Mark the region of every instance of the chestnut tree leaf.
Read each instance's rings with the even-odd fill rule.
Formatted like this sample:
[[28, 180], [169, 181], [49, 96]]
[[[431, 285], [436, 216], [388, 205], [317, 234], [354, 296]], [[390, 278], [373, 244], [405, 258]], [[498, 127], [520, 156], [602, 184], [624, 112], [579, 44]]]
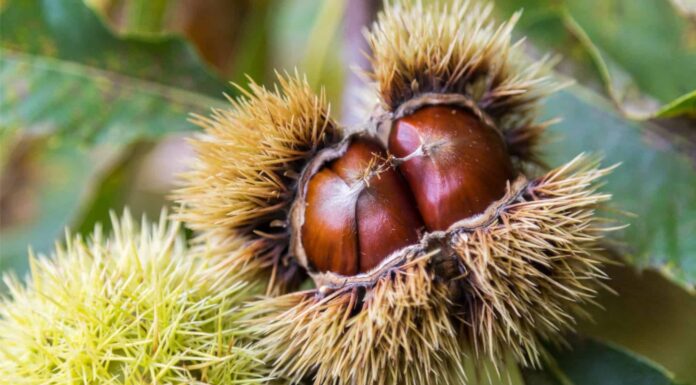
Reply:
[[193, 48], [183, 39], [171, 37], [145, 41], [129, 38], [120, 38], [112, 34], [93, 11], [78, 0], [7, 0], [0, 10], [0, 25], [2, 29], [0, 36], [0, 47], [14, 51], [39, 56], [46, 56], [131, 77], [221, 98], [221, 92], [232, 89], [210, 73]]
[[184, 90], [126, 76], [75, 63], [48, 57], [31, 55], [0, 49], [0, 81], [3, 85], [0, 104], [0, 128], [20, 127], [34, 135], [45, 134], [58, 135], [77, 142], [92, 143], [127, 143], [138, 139], [158, 137], [172, 132], [193, 130], [193, 126], [185, 120], [189, 111], [205, 111], [210, 107], [221, 105], [220, 100]]
[[692, 75], [696, 64], [696, 30], [692, 22], [681, 16], [670, 3], [659, 0], [634, 1], [630, 0], [529, 0], [522, 2], [506, 0], [496, 0], [500, 12], [508, 15], [522, 7], [525, 11], [518, 26], [518, 32], [529, 37], [534, 44], [544, 49], [552, 49], [560, 53], [567, 59], [561, 67], [588, 85], [599, 84], [622, 111], [634, 119], [648, 119], [658, 112], [661, 104], [668, 104], [696, 89], [696, 77]]
[[[664, 106], [657, 112], [656, 117], [663, 118], [688, 117], [696, 120], [696, 90], [695, 90], [679, 98]], [[696, 127], [694, 127], [695, 131]]]
[[551, 97], [545, 105], [545, 117], [561, 117], [563, 121], [550, 127], [550, 142], [542, 147], [549, 165], [562, 164], [578, 153], [589, 152], [604, 156], [604, 165], [621, 164], [609, 177], [603, 190], [613, 194], [612, 207], [624, 213], [609, 213], [620, 223], [627, 223], [629, 226], [613, 234], [614, 246], [631, 263], [639, 267], [655, 267], [692, 293], [696, 281], [696, 166], [693, 159], [676, 149], [670, 141], [665, 139], [668, 133], [656, 135], [657, 128], [649, 126], [650, 122], [631, 121], [615, 112], [604, 98], [580, 86], [575, 86]]
[[113, 36], [102, 24], [98, 17], [80, 1], [71, 0], [37, 1], [14, 1], [7, 2], [0, 13], [2, 70], [0, 77], [4, 86], [0, 95], [0, 124], [3, 128], [16, 127], [42, 133], [56, 133], [78, 140], [129, 142], [141, 135], [158, 136], [173, 131], [190, 130], [194, 127], [184, 120], [187, 112], [205, 112], [219, 101], [225, 88], [224, 83], [210, 75], [190, 48], [182, 41], [174, 39], [150, 43], [121, 40]]
[[676, 381], [680, 383], [688, 383], [692, 379], [696, 379], [696, 368], [693, 364], [696, 360], [696, 329], [692, 326], [696, 315], [696, 296], [690, 294], [658, 272], [653, 270], [639, 271], [632, 266], [621, 266], [611, 265], [604, 268], [610, 279], [605, 282], [613, 291], [601, 290], [595, 300], [599, 306], [591, 306], [586, 309], [590, 314], [590, 319], [580, 319], [577, 326], [579, 333], [599, 340], [616, 344], [662, 365], [675, 375]]
[[671, 373], [644, 358], [618, 347], [587, 338], [575, 338], [571, 340], [570, 348], [550, 349], [551, 358], [542, 370], [523, 369], [523, 377], [526, 385], [676, 385]]

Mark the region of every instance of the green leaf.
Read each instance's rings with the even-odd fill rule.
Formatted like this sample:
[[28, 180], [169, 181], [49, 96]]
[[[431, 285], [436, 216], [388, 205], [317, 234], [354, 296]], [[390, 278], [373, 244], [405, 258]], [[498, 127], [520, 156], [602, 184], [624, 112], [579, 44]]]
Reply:
[[568, 1], [569, 11], [584, 28], [594, 43], [598, 46], [614, 61], [631, 74], [641, 89], [663, 102], [667, 102], [695, 89], [696, 80], [692, 73], [696, 67], [696, 48], [692, 43], [688, 43], [688, 22], [677, 15], [674, 8], [662, 0], [644, 0], [639, 2], [631, 0], [581, 0]]
[[184, 40], [172, 37], [146, 42], [128, 38], [121, 39], [113, 35], [91, 9], [87, 7], [79, 0], [8, 0], [0, 13], [0, 23], [2, 30], [0, 37], [0, 46], [15, 51], [38, 56], [48, 56], [98, 69], [174, 87], [179, 87], [194, 92], [200, 92], [219, 98], [224, 90], [229, 90], [224, 83], [209, 73], [204, 64], [189, 45]]
[[652, 102], [643, 98], [641, 93], [647, 94], [663, 103], [669, 103], [673, 100], [696, 89], [696, 79], [693, 75], [693, 70], [696, 66], [696, 45], [687, 19], [680, 17], [670, 3], [660, 0], [635, 1], [631, 0], [528, 0], [523, 3], [506, 0], [498, 0], [497, 3], [503, 14], [509, 14], [521, 7], [526, 11], [519, 24], [519, 31], [529, 36], [534, 43], [546, 49], [551, 48], [563, 54], [572, 63], [574, 76], [589, 83], [598, 82], [603, 83], [607, 93], [617, 105], [634, 118], [647, 119], [657, 110]]
[[672, 379], [673, 376], [663, 369], [643, 358], [617, 347], [589, 339], [576, 339], [572, 341], [570, 349], [551, 349], [550, 353], [552, 358], [543, 371], [525, 370], [523, 373], [526, 385], [670, 385], [675, 384]]
[[654, 128], [648, 129], [647, 124], [628, 120], [607, 107], [607, 101], [582, 87], [577, 86], [551, 97], [546, 104], [546, 117], [562, 117], [564, 121], [551, 127], [549, 135], [555, 140], [543, 147], [547, 162], [552, 165], [562, 164], [580, 152], [592, 152], [603, 156], [605, 165], [622, 164], [607, 179], [607, 184], [603, 189], [613, 195], [612, 207], [633, 215], [613, 215], [619, 221], [630, 225], [614, 234], [620, 252], [632, 263], [641, 267], [654, 266], [684, 287], [693, 291], [696, 280], [696, 185], [696, 169], [691, 159], [675, 150], [667, 141], [655, 134]]
[[696, 119], [696, 89], [694, 91], [681, 97], [666, 105], [656, 114], [657, 117], [664, 118], [670, 118], [682, 116], [688, 117]]
[[696, 378], [696, 368], [693, 364], [696, 360], [696, 329], [693, 324], [696, 317], [696, 296], [690, 294], [656, 271], [650, 270], [638, 271], [631, 266], [619, 266], [611, 265], [604, 268], [610, 278], [606, 283], [612, 291], [604, 290], [600, 292], [595, 300], [600, 305], [587, 308], [591, 318], [580, 320], [577, 329], [580, 333], [602, 341], [611, 342], [658, 363], [674, 373], [677, 381], [686, 383]]
[[0, 81], [3, 85], [0, 102], [0, 128], [18, 127], [36, 134], [58, 134], [72, 140], [95, 143], [127, 143], [137, 139], [158, 137], [172, 132], [193, 130], [193, 126], [185, 120], [189, 112], [204, 112], [211, 107], [221, 105], [219, 100], [167, 86], [52, 58], [28, 55], [0, 49]]
[[[85, 142], [112, 142], [125, 143], [144, 137], [155, 137], [171, 132], [194, 129], [184, 118], [190, 112], [204, 112], [211, 107], [218, 105], [224, 89], [223, 83], [209, 74], [198, 57], [184, 41], [171, 38], [153, 42], [142, 42], [114, 37], [93, 12], [78, 0], [14, 1], [6, 2], [0, 13], [0, 23], [3, 29], [0, 40], [2, 69], [0, 75], [3, 86], [0, 103], [0, 128], [5, 129], [18, 127], [35, 133], [50, 134], [56, 133]], [[211, 94], [216, 98], [206, 97], [200, 93]]]
[[319, 9], [319, 13], [315, 19], [314, 24], [309, 34], [307, 48], [303, 62], [303, 68], [305, 68], [309, 82], [315, 88], [319, 88], [325, 84], [325, 80], [330, 81], [330, 86], [340, 88], [342, 81], [342, 77], [339, 77], [338, 81], [331, 81], [331, 79], [323, 79], [327, 70], [327, 61], [339, 57], [340, 61], [340, 55], [332, 55], [337, 48], [337, 44], [340, 48], [340, 41], [336, 38], [340, 36], [342, 18], [344, 13], [344, 9], [347, 5], [344, 0], [339, 0], [329, 3], [325, 1]]

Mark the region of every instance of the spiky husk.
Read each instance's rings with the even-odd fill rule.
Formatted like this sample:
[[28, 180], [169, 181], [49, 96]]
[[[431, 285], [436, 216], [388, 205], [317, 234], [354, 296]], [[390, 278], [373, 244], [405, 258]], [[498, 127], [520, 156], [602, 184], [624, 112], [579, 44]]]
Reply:
[[143, 221], [140, 230], [128, 214], [121, 219], [113, 219], [113, 235], [106, 237], [98, 228], [88, 242], [79, 236], [68, 237], [66, 247], [58, 247], [50, 258], [31, 258], [31, 276], [25, 287], [17, 279], [6, 277], [9, 293], [0, 306], [0, 377], [9, 384], [59, 384], [74, 383], [97, 384], [205, 383], [218, 385], [264, 383], [267, 372], [256, 354], [241, 342], [243, 337], [236, 326], [241, 301], [254, 291], [253, 286], [237, 280], [228, 280], [224, 288], [212, 289], [222, 284], [208, 274], [208, 258], [188, 250], [176, 224], [167, 222], [163, 215], [159, 223], [151, 226]]
[[264, 266], [281, 266], [280, 252], [288, 235], [287, 213], [294, 198], [296, 181], [305, 164], [318, 150], [337, 141], [339, 136], [337, 125], [329, 118], [329, 107], [323, 94], [317, 95], [311, 90], [306, 80], [296, 75], [278, 76], [278, 84], [273, 91], [251, 82], [243, 98], [231, 100], [232, 108], [228, 110], [215, 109], [211, 117], [195, 116], [194, 121], [206, 131], [192, 141], [197, 157], [193, 170], [182, 176], [185, 186], [173, 194], [182, 206], [176, 217], [198, 232], [198, 240], [211, 240], [224, 245], [232, 239], [244, 237], [256, 254], [256, 258], [265, 259]]
[[606, 277], [601, 268], [606, 261], [598, 251], [598, 242], [610, 228], [606, 222], [596, 217], [595, 210], [611, 196], [596, 192], [598, 180], [612, 169], [598, 169], [598, 162], [580, 156], [567, 164], [530, 183], [516, 199], [506, 205], [489, 225], [471, 230], [454, 232], [450, 242], [460, 265], [461, 275], [457, 280], [463, 294], [456, 301], [466, 325], [464, 330], [476, 353], [498, 360], [509, 350], [523, 366], [538, 366], [542, 340], [556, 340], [565, 332], [571, 329], [577, 316], [584, 316], [583, 305], [591, 303], [602, 280]]
[[242, 235], [223, 239], [218, 239], [202, 242], [194, 242], [192, 249], [210, 257], [210, 276], [217, 277], [215, 287], [221, 289], [230, 282], [239, 279], [264, 285], [266, 294], [275, 295], [287, 292], [300, 286], [307, 277], [306, 273], [297, 262], [287, 254], [287, 239], [251, 239]]
[[[298, 381], [312, 375], [316, 384], [467, 384], [463, 363], [466, 352], [474, 359], [474, 372], [492, 363], [495, 372], [502, 367], [507, 354], [523, 366], [538, 366], [542, 340], [557, 340], [562, 333], [572, 328], [575, 317], [584, 315], [582, 305], [591, 301], [605, 276], [600, 268], [604, 260], [597, 254], [597, 242], [609, 228], [594, 215], [594, 210], [610, 196], [596, 192], [597, 182], [610, 169], [598, 169], [597, 163], [580, 156], [564, 166], [526, 184], [516, 197], [501, 208], [491, 222], [472, 229], [455, 229], [444, 238], [447, 245], [433, 250], [424, 249], [404, 256], [404, 262], [383, 275], [371, 286], [348, 286], [326, 296], [318, 289], [261, 300], [252, 305], [252, 331], [260, 340], [255, 346], [274, 366], [279, 374]], [[452, 253], [444, 253], [442, 247], [448, 248]]]
[[374, 81], [384, 109], [393, 112], [405, 102], [426, 94], [456, 94], [464, 96], [489, 117], [505, 135], [512, 155], [527, 161], [536, 161], [534, 148], [539, 142], [541, 133], [548, 123], [534, 123], [538, 101], [560, 87], [550, 79], [549, 69], [553, 63], [546, 58], [532, 62], [522, 53], [521, 42], [511, 43], [511, 32], [520, 15], [516, 13], [510, 20], [498, 25], [491, 19], [492, 5], [477, 1], [459, 0], [448, 2], [435, 0], [426, 5], [420, 0], [396, 0], [385, 7], [367, 37], [370, 45], [372, 69], [367, 75]]
[[254, 316], [252, 331], [261, 337], [255, 348], [263, 351], [278, 373], [297, 382], [313, 376], [315, 384], [447, 384], [464, 383], [465, 377], [462, 365], [463, 353], [459, 348], [458, 335], [449, 313], [450, 304], [447, 284], [436, 279], [428, 267], [429, 255], [408, 257], [406, 263], [383, 277], [372, 287], [347, 287], [324, 298], [315, 290], [300, 292], [263, 300], [253, 304], [251, 312]]
[[[476, 383], [477, 374], [465, 378], [466, 361], [477, 371], [490, 365], [497, 371], [508, 355], [524, 367], [538, 365], [542, 340], [557, 340], [583, 312], [582, 305], [591, 301], [603, 276], [596, 243], [608, 227], [593, 213], [609, 196], [596, 192], [598, 178], [608, 172], [582, 156], [562, 167], [528, 182], [520, 191], [486, 211], [485, 220], [474, 227], [461, 227], [425, 237], [422, 243], [392, 255], [385, 268], [368, 277], [340, 277], [337, 285], [277, 296], [253, 302], [246, 313], [248, 331], [257, 338], [254, 345], [279, 376], [298, 382], [314, 381], [316, 385], [420, 384], [424, 385]], [[504, 135], [510, 154], [518, 160], [519, 171], [527, 171], [527, 163], [537, 161], [535, 147], [548, 123], [534, 123], [538, 101], [557, 88], [546, 74], [549, 61], [529, 62], [522, 55], [519, 43], [510, 44], [510, 31], [518, 16], [497, 28], [490, 20], [490, 8], [464, 1], [430, 6], [404, 0], [387, 6], [368, 38], [372, 47], [373, 76], [385, 111], [377, 111], [365, 130], [385, 126], [418, 102], [455, 103], [469, 109]], [[189, 177], [190, 188], [179, 193], [180, 200], [195, 212], [193, 228], [212, 236], [230, 260], [222, 265], [240, 266], [249, 271], [264, 271], [272, 265], [272, 276], [285, 282], [297, 261], [287, 253], [284, 231], [267, 235], [272, 220], [285, 219], [295, 192], [278, 188], [295, 187], [293, 176], [299, 174], [315, 152], [292, 161], [273, 163], [273, 157], [261, 158], [253, 152], [266, 151], [251, 129], [234, 132], [229, 121], [216, 117], [206, 123], [210, 143], [199, 142], [199, 152], [208, 154], [200, 164], [234, 164], [238, 156], [221, 149], [229, 142], [249, 147], [240, 151], [252, 161], [240, 164], [245, 173], [200, 165]], [[235, 106], [250, 117], [247, 126], [266, 114], [264, 103], [254, 99], [247, 105]], [[284, 114], [263, 121], [271, 138], [277, 138], [289, 121]], [[264, 185], [267, 169], [257, 165], [278, 164], [272, 171], [282, 183]], [[208, 204], [215, 201], [215, 217], [195, 206]], [[308, 130], [316, 125], [302, 124], [292, 127]], [[263, 193], [246, 198], [246, 190]], [[468, 352], [473, 360], [462, 359]], [[280, 103], [294, 103], [290, 98]]]

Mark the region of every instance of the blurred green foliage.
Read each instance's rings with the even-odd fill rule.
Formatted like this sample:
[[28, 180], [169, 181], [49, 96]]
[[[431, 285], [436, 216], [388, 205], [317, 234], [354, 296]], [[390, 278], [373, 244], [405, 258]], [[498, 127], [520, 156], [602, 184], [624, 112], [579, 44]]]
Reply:
[[[693, 293], [696, 280], [696, 165], [696, 24], [694, 14], [661, 0], [561, 0], [537, 0], [517, 1], [499, 0], [495, 3], [500, 14], [506, 16], [521, 8], [524, 12], [517, 29], [518, 35], [526, 35], [538, 50], [556, 52], [563, 60], [558, 69], [582, 84], [555, 96], [547, 103], [545, 113], [548, 117], [561, 116], [564, 122], [550, 128], [557, 140], [545, 147], [550, 164], [557, 164], [575, 153], [591, 151], [603, 156], [607, 164], [621, 163], [621, 167], [608, 178], [607, 190], [613, 194], [615, 207], [630, 216], [618, 218], [630, 224], [615, 239], [623, 258], [641, 267], [653, 266]], [[614, 103], [587, 91], [586, 86], [604, 94]]]
[[[224, 88], [220, 80], [208, 73], [202, 61], [187, 42], [179, 38], [170, 37], [147, 41], [117, 37], [107, 28], [96, 14], [79, 0], [36, 0], [18, 1], [4, 1], [0, 19], [2, 30], [2, 48], [44, 59], [51, 58], [70, 63], [74, 63], [121, 76], [125, 87], [131, 81], [144, 81], [132, 86], [137, 90], [148, 85], [145, 81], [150, 81], [162, 87], [168, 86], [179, 89], [202, 93], [218, 97]], [[83, 69], [74, 69], [73, 73], [88, 72]]]
[[[234, 97], [240, 93], [229, 82], [245, 84], [248, 76], [268, 86], [274, 71], [304, 71], [313, 87], [325, 88], [335, 114], [339, 111], [349, 66], [357, 61], [356, 52], [344, 52], [344, 14], [358, 3], [346, 0], [0, 0], [0, 271], [27, 272], [27, 247], [45, 253], [67, 228], [77, 232], [89, 233], [96, 222], [108, 223], [108, 212], [129, 206], [134, 213], [158, 213], [191, 153], [183, 138], [198, 129], [186, 120], [187, 113], [206, 113], [209, 108], [224, 106], [223, 92]], [[575, 351], [554, 351], [555, 361], [541, 371], [524, 373], [526, 384], [634, 384], [639, 379], [662, 385], [696, 378], [694, 367], [696, 337], [687, 325], [695, 319], [696, 239], [696, 14], [663, 0], [495, 0], [497, 10], [502, 17], [524, 7], [517, 34], [528, 36], [527, 47], [531, 56], [548, 51], [562, 55], [560, 75], [577, 79], [576, 85], [552, 97], [544, 106], [543, 117], [561, 117], [564, 121], [551, 127], [550, 140], [544, 147], [545, 160], [552, 165], [568, 160], [583, 151], [603, 155], [605, 164], [622, 163], [603, 187], [614, 195], [615, 217], [631, 226], [616, 232], [609, 246], [628, 266], [610, 270], [618, 297], [603, 294], [599, 301], [608, 311], [593, 311], [597, 323], [581, 323], [580, 330], [598, 340], [574, 341]], [[624, 348], [639, 352], [667, 368], [637, 359]], [[635, 267], [655, 270], [645, 276], [635, 276]], [[601, 340], [624, 346], [604, 345]]]
[[641, 385], [675, 385], [677, 384], [662, 371], [651, 363], [645, 362], [628, 352], [618, 347], [600, 343], [590, 339], [576, 339], [572, 341], [573, 350], [550, 348], [555, 359], [552, 365], [544, 371], [527, 370], [522, 373], [527, 384], [548, 385], [581, 384], [606, 385], [624, 384]]
[[[536, 45], [544, 49], [550, 48], [564, 56], [575, 77], [586, 83], [597, 83], [603, 86], [607, 95], [628, 112], [640, 117], [648, 117], [656, 111], [658, 103], [666, 104], [696, 89], [696, 77], [693, 72], [696, 67], [696, 28], [692, 15], [682, 15], [665, 0], [530, 0], [522, 1], [500, 0], [496, 2], [502, 14], [510, 14], [520, 8], [524, 9], [524, 16], [518, 26], [518, 33], [527, 35]], [[656, 99], [657, 103], [648, 101], [645, 94]]]
[[599, 306], [590, 309], [591, 319], [581, 321], [578, 326], [579, 331], [600, 340], [610, 342], [645, 356], [667, 368], [676, 375], [676, 382], [683, 384], [692, 384], [696, 378], [696, 368], [694, 364], [696, 340], [696, 330], [693, 326], [696, 318], [696, 297], [674, 285], [658, 272], [649, 270], [638, 272], [627, 266], [611, 266], [606, 271], [612, 279], [607, 283], [614, 292], [602, 291], [597, 299]]
[[663, 130], [642, 122], [625, 119], [607, 104], [606, 100], [580, 87], [573, 87], [551, 97], [545, 107], [545, 114], [548, 119], [559, 115], [563, 120], [549, 129], [550, 142], [543, 147], [548, 164], [559, 164], [568, 160], [574, 154], [590, 151], [603, 156], [605, 165], [620, 164], [619, 168], [608, 176], [604, 190], [613, 195], [613, 208], [620, 211], [612, 216], [620, 222], [628, 223], [628, 227], [617, 232], [613, 237], [615, 249], [620, 251], [625, 260], [642, 267], [652, 266], [658, 269], [692, 292], [696, 276], [696, 192], [696, 160], [675, 150], [665, 138], [669, 134]]

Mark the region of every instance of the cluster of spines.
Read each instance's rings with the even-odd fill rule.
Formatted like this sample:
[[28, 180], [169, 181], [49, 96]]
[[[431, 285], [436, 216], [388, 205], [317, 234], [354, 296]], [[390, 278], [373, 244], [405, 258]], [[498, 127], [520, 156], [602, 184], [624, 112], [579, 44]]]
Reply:
[[427, 94], [461, 94], [494, 121], [497, 128], [514, 143], [512, 155], [524, 161], [536, 162], [534, 149], [539, 142], [541, 133], [548, 123], [534, 123], [539, 100], [563, 86], [554, 82], [548, 74], [553, 61], [546, 58], [530, 61], [522, 51], [522, 41], [511, 43], [511, 32], [521, 13], [516, 13], [507, 21], [499, 25], [492, 19], [492, 5], [477, 1], [459, 0], [448, 2], [435, 0], [425, 6], [422, 0], [397, 0], [392, 4], [387, 5], [367, 36], [371, 51], [372, 69], [366, 74], [374, 81], [384, 109], [393, 112], [405, 102]]
[[595, 210], [611, 197], [596, 191], [598, 180], [612, 169], [599, 169], [597, 163], [580, 156], [567, 164], [530, 183], [524, 192], [501, 211], [495, 222], [488, 226], [457, 234], [452, 242], [463, 273], [461, 279], [466, 295], [461, 302], [461, 313], [477, 356], [487, 356], [499, 360], [508, 349], [523, 366], [538, 366], [541, 350], [540, 341], [556, 339], [572, 328], [576, 316], [584, 316], [583, 305], [592, 301], [605, 276], [601, 268], [606, 261], [596, 248], [599, 240], [611, 229], [595, 215]]
[[329, 107], [322, 92], [318, 95], [313, 92], [306, 80], [296, 75], [278, 75], [278, 84], [273, 91], [251, 82], [248, 90], [241, 89], [245, 97], [230, 100], [232, 109], [214, 109], [211, 117], [195, 116], [193, 122], [205, 129], [205, 133], [198, 136], [192, 142], [197, 155], [197, 161], [192, 170], [183, 176], [185, 186], [176, 192], [175, 196], [185, 208], [176, 216], [193, 229], [199, 231], [202, 237], [222, 240], [253, 233], [261, 238], [265, 236], [273, 237], [274, 228], [285, 226], [284, 216], [293, 200], [295, 183], [306, 162], [320, 149], [338, 139], [338, 127], [329, 117]]
[[[324, 297], [314, 290], [263, 300], [254, 304], [249, 311], [254, 322], [252, 332], [259, 340], [257, 347], [281, 374], [295, 380], [315, 372], [315, 384], [365, 383], [386, 384], [392, 383], [435, 384], [466, 383], [466, 374], [477, 376], [484, 374], [502, 380], [502, 367], [508, 355], [523, 366], [540, 366], [541, 340], [556, 340], [573, 326], [575, 317], [584, 316], [583, 305], [591, 302], [606, 276], [600, 268], [606, 261], [596, 252], [596, 243], [609, 228], [593, 213], [610, 196], [596, 192], [598, 180], [612, 169], [598, 169], [598, 163], [580, 156], [567, 164], [529, 183], [515, 200], [504, 206], [493, 224], [457, 233], [451, 240], [459, 272], [453, 280], [446, 283], [434, 275], [434, 264], [443, 263], [437, 252], [411, 254], [405, 263], [386, 272], [373, 286], [346, 288]], [[461, 365], [467, 353], [475, 359], [475, 367], [467, 371]], [[486, 362], [492, 370], [484, 368]]]
[[260, 352], [276, 369], [277, 374], [296, 382], [312, 374], [315, 384], [343, 384], [350, 383], [383, 385], [396, 383], [409, 385], [466, 383], [466, 375], [462, 364], [463, 356], [455, 324], [450, 316], [449, 289], [445, 283], [434, 280], [428, 267], [430, 255], [414, 255], [409, 261], [380, 278], [372, 288], [348, 287], [322, 298], [314, 290], [265, 299], [252, 304], [249, 310], [251, 316], [250, 333], [260, 339], [256, 346]]
[[295, 75], [278, 75], [278, 83], [272, 91], [252, 82], [247, 90], [241, 89], [244, 95], [237, 99], [230, 99], [231, 109], [214, 109], [211, 117], [195, 116], [193, 122], [204, 128], [205, 132], [191, 141], [198, 158], [191, 171], [183, 175], [184, 186], [175, 192], [174, 198], [181, 203], [181, 210], [174, 216], [196, 232], [201, 247], [210, 248], [217, 254], [228, 254], [228, 260], [220, 262], [221, 274], [241, 270], [245, 279], [270, 278], [269, 292], [284, 292], [301, 277], [296, 264], [288, 258], [286, 251], [289, 238], [288, 212], [294, 199], [299, 176], [307, 162], [321, 149], [340, 140], [339, 126], [329, 117], [329, 106], [323, 93], [315, 94], [306, 79]]
[[208, 257], [191, 254], [176, 224], [168, 222], [164, 215], [158, 224], [151, 226], [143, 222], [140, 229], [128, 214], [121, 219], [113, 219], [113, 235], [106, 237], [98, 228], [89, 242], [79, 236], [68, 237], [66, 247], [59, 247], [50, 258], [31, 258], [31, 279], [24, 285], [15, 278], [5, 278], [10, 294], [0, 302], [0, 377], [9, 384], [31, 384], [97, 383], [102, 384], [170, 383], [262, 384], [268, 373], [258, 357], [243, 340], [236, 323], [240, 317], [240, 304], [253, 290], [253, 286], [237, 280], [221, 289], [213, 289], [209, 284]]

